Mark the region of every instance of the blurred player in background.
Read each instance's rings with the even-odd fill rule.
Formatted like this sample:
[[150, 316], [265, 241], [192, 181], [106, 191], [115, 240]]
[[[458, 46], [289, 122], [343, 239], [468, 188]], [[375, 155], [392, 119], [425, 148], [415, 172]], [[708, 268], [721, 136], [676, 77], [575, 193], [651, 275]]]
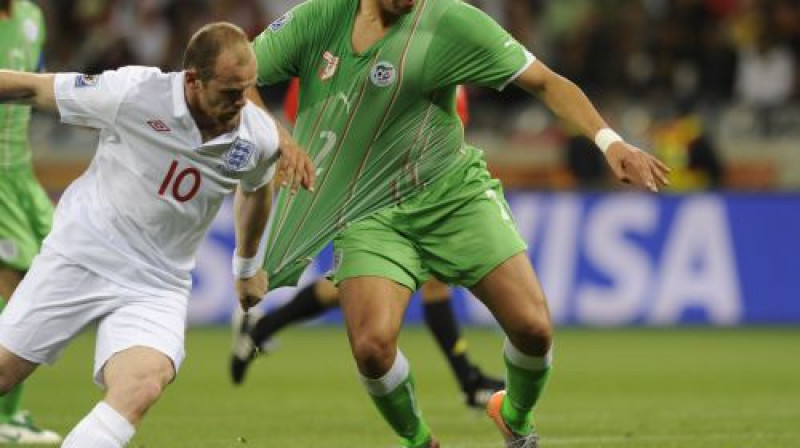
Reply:
[[[257, 354], [269, 351], [271, 338], [287, 326], [320, 316], [329, 309], [338, 306], [339, 292], [330, 280], [322, 278], [303, 288], [288, 302], [266, 314], [251, 312], [246, 316], [237, 310], [233, 320], [234, 342], [230, 370], [233, 383], [238, 384], [243, 382], [246, 371]], [[466, 340], [462, 336], [451, 305], [449, 286], [433, 278], [423, 284], [420, 290], [425, 321], [445, 357], [463, 392], [466, 404], [471, 407], [484, 408], [492, 393], [504, 387], [504, 381], [484, 374], [468, 357]], [[295, 77], [290, 83], [284, 102], [284, 115], [293, 125], [297, 118], [299, 82]], [[456, 109], [465, 127], [468, 121], [468, 102], [466, 89], [459, 87], [456, 93]]]
[[488, 307], [507, 335], [504, 351], [507, 390], [494, 394], [486, 408], [509, 447], [536, 447], [538, 442], [531, 414], [549, 378], [553, 332], [546, 301], [497, 180], [490, 177], [481, 151], [464, 143], [463, 128], [454, 111], [456, 86], [473, 84], [501, 89], [512, 82], [539, 96], [552, 111], [598, 144], [617, 178], [654, 191], [666, 181], [666, 166], [625, 141], [609, 127], [578, 86], [551, 71], [483, 12], [458, 0], [309, 0], [275, 21], [254, 41], [259, 67], [259, 82], [267, 84], [300, 77], [299, 113], [294, 135], [314, 159], [318, 174], [315, 194], [279, 195], [267, 246], [266, 265], [272, 287], [296, 283], [312, 256], [334, 238], [334, 272], [351, 348], [363, 384], [378, 410], [407, 448], [439, 447], [420, 411], [409, 362], [396, 345], [411, 293], [431, 276], [468, 287]]
[[[30, 266], [34, 256], [39, 250], [41, 242], [50, 229], [53, 210], [51, 201], [34, 175], [28, 138], [28, 130], [31, 108], [25, 105], [0, 105], [0, 204], [0, 312]], [[0, 68], [23, 71], [39, 71], [42, 66], [42, 49], [45, 37], [45, 26], [41, 11], [32, 2], [21, 0], [0, 0]], [[62, 440], [55, 432], [38, 428], [26, 411], [21, 410], [23, 387], [21, 383], [0, 399], [0, 443], [33, 444], [56, 444]]]
[[[245, 306], [260, 300], [268, 285], [259, 265], [242, 261], [255, 255], [270, 211], [272, 178], [279, 155], [300, 150], [281, 137], [273, 119], [244, 98], [244, 92], [256, 83], [256, 61], [247, 37], [241, 29], [228, 23], [213, 23], [195, 33], [186, 47], [183, 72], [165, 73], [150, 67], [127, 67], [94, 75], [72, 73], [38, 74], [0, 70], [0, 100], [22, 102], [59, 113], [65, 123], [100, 129], [97, 152], [87, 172], [70, 185], [59, 202], [53, 228], [0, 319], [0, 393], [6, 393], [44, 363], [53, 363], [73, 337], [87, 325], [98, 322], [93, 380], [105, 390], [103, 399], [70, 431], [62, 446], [66, 448], [119, 448], [128, 444], [142, 418], [175, 377], [183, 360], [187, 307], [196, 250], [224, 198], [235, 191], [236, 245], [233, 270], [239, 300]], [[313, 176], [293, 172], [288, 175], [310, 189]]]

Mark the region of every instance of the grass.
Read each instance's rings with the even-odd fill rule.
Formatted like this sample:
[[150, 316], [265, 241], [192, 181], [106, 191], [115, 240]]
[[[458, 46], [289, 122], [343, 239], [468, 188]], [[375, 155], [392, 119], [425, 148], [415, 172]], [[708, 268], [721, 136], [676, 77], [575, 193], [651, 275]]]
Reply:
[[[754, 328], [726, 329], [686, 328], [605, 330], [563, 329], [558, 332], [554, 376], [536, 415], [543, 447], [570, 448], [795, 448], [800, 447], [800, 328]], [[246, 447], [339, 448], [391, 447], [396, 441], [360, 387], [341, 327], [303, 327], [285, 332], [281, 338], [282, 349], [256, 362], [244, 386], [232, 387], [227, 378], [228, 331], [221, 328], [192, 329], [187, 338], [188, 357], [176, 382], [153, 409], [130, 446], [138, 448], [242, 448]], [[486, 448], [503, 446], [499, 436], [483, 414], [466, 408], [443, 358], [423, 327], [406, 328], [401, 344], [414, 369], [422, 406], [428, 421], [446, 448]], [[64, 433], [102, 396], [91, 382], [93, 334], [83, 334], [73, 344], [54, 368], [43, 367], [29, 382], [25, 401], [40, 423]], [[468, 329], [471, 354], [487, 371], [501, 372], [501, 334], [489, 329]]]

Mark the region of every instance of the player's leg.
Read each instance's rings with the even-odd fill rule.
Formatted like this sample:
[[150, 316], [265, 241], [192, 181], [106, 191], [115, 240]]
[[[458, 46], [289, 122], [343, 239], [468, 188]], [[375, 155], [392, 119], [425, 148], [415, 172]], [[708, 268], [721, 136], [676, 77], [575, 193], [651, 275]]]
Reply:
[[334, 249], [338, 263], [335, 267], [333, 279], [339, 286], [341, 307], [347, 327], [350, 344], [364, 385], [383, 417], [401, 439], [402, 445], [417, 448], [432, 448], [438, 446], [420, 412], [414, 388], [414, 381], [410, 365], [397, 346], [397, 339], [411, 294], [427, 275], [421, 264], [414, 244], [406, 239], [398, 229], [407, 221], [397, 218], [396, 208], [390, 208], [352, 225], [334, 239]]
[[434, 336], [440, 349], [445, 356], [465, 395], [466, 405], [483, 409], [486, 405], [491, 394], [504, 388], [504, 380], [485, 375], [478, 367], [469, 360], [467, 343], [461, 334], [460, 328], [453, 311], [449, 285], [433, 278], [423, 284], [420, 289], [423, 305], [424, 317], [428, 328]]
[[[44, 191], [30, 172], [24, 170], [20, 172], [7, 172], [3, 175], [8, 177], [0, 182], [0, 214], [3, 218], [0, 223], [0, 313], [21, 281], [39, 247], [41, 241], [49, 230], [52, 220], [52, 204]], [[20, 444], [35, 443], [57, 443], [62, 439], [56, 432], [41, 429], [35, 424], [27, 411], [21, 410], [24, 383], [20, 383], [0, 399], [0, 443], [4, 440], [17, 440]]]
[[[432, 189], [430, 196], [434, 206], [418, 207], [425, 219], [419, 220], [419, 243], [424, 263], [438, 278], [468, 286], [492, 311], [508, 336], [503, 353], [506, 366], [507, 399], [502, 400], [502, 418], [500, 422], [509, 446], [532, 447], [537, 445], [531, 415], [549, 376], [552, 329], [544, 296], [527, 258], [526, 245], [517, 230], [498, 181], [491, 179], [482, 161], [476, 157], [474, 165], [459, 177], [447, 179]], [[495, 401], [494, 395], [487, 406], [487, 411]], [[459, 241], [455, 248], [451, 241]]]
[[430, 431], [420, 414], [414, 392], [414, 381], [408, 361], [397, 347], [397, 340], [411, 292], [405, 287], [385, 278], [362, 276], [347, 279], [340, 283], [342, 311], [345, 319], [351, 348], [364, 386], [384, 418], [401, 438], [406, 447], [428, 447], [433, 443]]
[[176, 375], [171, 359], [157, 350], [147, 347], [132, 347], [116, 354], [110, 358], [103, 369], [103, 379], [107, 389], [103, 399], [66, 435], [62, 448], [80, 448], [89, 446], [99, 448], [120, 448], [126, 446], [135, 433], [135, 429], [146, 413], [161, 395], [165, 387]]
[[304, 287], [291, 299], [283, 305], [263, 315], [257, 314], [252, 311], [246, 316], [241, 315], [237, 308], [233, 321], [234, 342], [231, 353], [230, 368], [231, 378], [234, 384], [241, 384], [248, 368], [255, 359], [259, 352], [266, 352], [273, 336], [287, 326], [295, 323], [299, 323], [319, 316], [329, 309], [338, 305], [338, 290], [331, 281], [323, 278]]
[[505, 398], [498, 397], [499, 412], [503, 421], [514, 434], [523, 436], [531, 433], [533, 429], [532, 412], [541, 396], [549, 377], [551, 365], [551, 350], [553, 330], [545, 297], [526, 254], [521, 252], [502, 263], [490, 272], [471, 289], [484, 302], [499, 322], [508, 337], [504, 347], [504, 358], [507, 370], [507, 389]]
[[[12, 421], [14, 417], [20, 410], [20, 406], [24, 384], [21, 382], [8, 391], [1, 394], [0, 399], [0, 442], [7, 438], [13, 438], [15, 435], [7, 434], [10, 430], [5, 425]], [[0, 314], [5, 307], [7, 301], [11, 296], [19, 283], [22, 279], [23, 273], [15, 269], [5, 266], [0, 263]]]
[[100, 448], [122, 448], [129, 442], [148, 410], [152, 407], [175, 376], [184, 358], [184, 338], [186, 322], [186, 296], [166, 291], [163, 296], [149, 296], [109, 283], [104, 292], [115, 306], [100, 322], [98, 327], [94, 371], [94, 381], [105, 389], [104, 397], [71, 431], [66, 437], [62, 447], [71, 448], [95, 447]]

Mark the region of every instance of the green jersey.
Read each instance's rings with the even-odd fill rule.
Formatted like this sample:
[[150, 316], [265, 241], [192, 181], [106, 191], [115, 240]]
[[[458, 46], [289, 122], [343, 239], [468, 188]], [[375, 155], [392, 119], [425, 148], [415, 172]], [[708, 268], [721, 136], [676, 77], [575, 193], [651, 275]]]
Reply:
[[285, 190], [278, 197], [269, 235], [265, 265], [272, 288], [295, 283], [312, 256], [329, 242], [338, 231], [380, 209], [404, 201], [444, 174], [466, 167], [474, 157], [475, 151], [465, 146], [462, 126], [455, 109], [455, 91], [458, 84], [472, 84], [502, 89], [534, 60], [531, 54], [483, 12], [459, 0], [421, 0], [389, 29], [385, 36], [359, 55], [352, 48], [352, 32], [360, 0], [309, 0], [275, 21], [254, 41], [260, 83], [273, 83], [295, 77], [300, 77], [299, 109], [294, 137], [309, 152], [317, 168], [316, 192], [291, 195]]
[[[37, 71], [40, 65], [42, 48], [45, 36], [45, 28], [42, 14], [39, 7], [28, 1], [17, 0], [11, 2], [11, 17], [0, 19], [0, 68], [22, 71]], [[0, 168], [13, 168], [30, 162], [31, 156], [28, 144], [28, 126], [31, 110], [30, 106], [0, 104]]]

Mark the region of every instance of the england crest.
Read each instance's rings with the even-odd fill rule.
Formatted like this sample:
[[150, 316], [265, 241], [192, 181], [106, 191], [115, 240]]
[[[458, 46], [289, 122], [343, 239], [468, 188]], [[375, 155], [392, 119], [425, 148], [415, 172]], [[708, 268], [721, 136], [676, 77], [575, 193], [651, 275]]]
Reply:
[[247, 165], [255, 150], [255, 145], [249, 141], [237, 138], [233, 143], [228, 152], [223, 155], [223, 160], [224, 166], [227, 171], [239, 171]]

